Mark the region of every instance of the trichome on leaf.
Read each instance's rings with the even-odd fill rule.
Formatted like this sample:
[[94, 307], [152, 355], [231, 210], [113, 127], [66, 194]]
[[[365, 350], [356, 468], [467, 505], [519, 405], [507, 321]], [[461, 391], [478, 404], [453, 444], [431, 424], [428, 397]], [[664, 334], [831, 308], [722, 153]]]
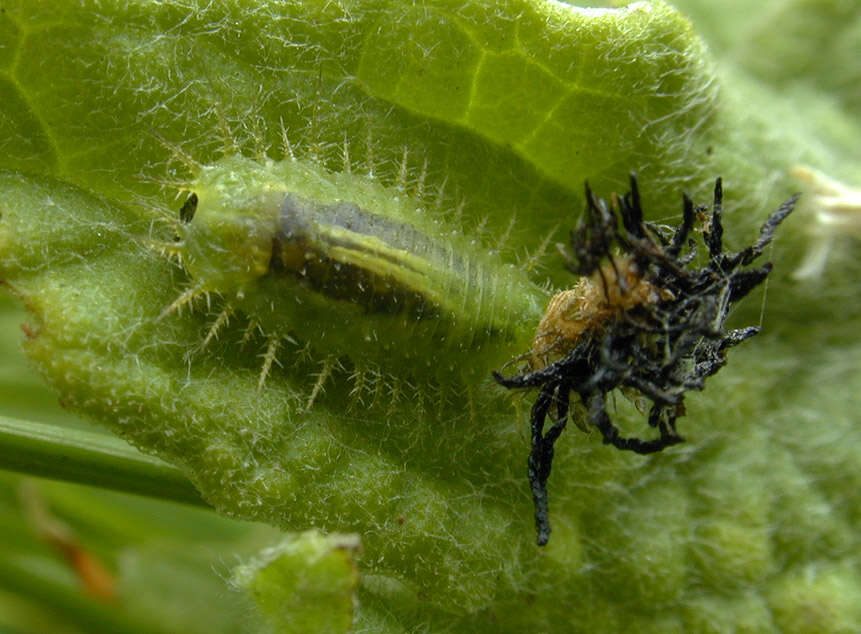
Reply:
[[[684, 195], [682, 223], [674, 229], [644, 221], [636, 179], [632, 174], [629, 193], [621, 198], [614, 194], [609, 202], [596, 197], [586, 184], [586, 213], [572, 236], [568, 269], [581, 277], [575, 287], [554, 295], [540, 324], [524, 372], [508, 378], [495, 371], [494, 378], [506, 388], [541, 388], [531, 411], [532, 447], [527, 466], [533, 498], [539, 546], [547, 543], [549, 535], [547, 480], [550, 475], [555, 443], [566, 426], [572, 392], [576, 392], [585, 407], [588, 423], [599, 429], [605, 443], [641, 454], [655, 453], [684, 439], [676, 432], [676, 419], [684, 414], [684, 392], [703, 389], [705, 380], [726, 364], [727, 350], [759, 332], [758, 325], [726, 331], [723, 326], [731, 306], [763, 281], [771, 271], [771, 262], [756, 268], [747, 268], [772, 240], [776, 228], [793, 209], [798, 196], [791, 197], [766, 219], [755, 242], [737, 253], [726, 253], [722, 243], [722, 179], [716, 179], [711, 214]], [[618, 387], [652, 401], [647, 422], [660, 433], [649, 440], [622, 436], [607, 414], [607, 394]], [[702, 268], [695, 266], [696, 244], [689, 237], [699, 219], [709, 259]], [[549, 431], [543, 432], [548, 414], [553, 421]]]

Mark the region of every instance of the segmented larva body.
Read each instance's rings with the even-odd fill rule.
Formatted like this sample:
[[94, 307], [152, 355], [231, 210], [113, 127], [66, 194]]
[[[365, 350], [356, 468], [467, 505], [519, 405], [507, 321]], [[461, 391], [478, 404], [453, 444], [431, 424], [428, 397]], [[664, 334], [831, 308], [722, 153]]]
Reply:
[[[509, 357], [511, 348], [499, 343], [529, 341], [530, 334], [523, 324], [534, 323], [545, 298], [523, 271], [481, 250], [422, 209], [421, 204], [403, 192], [359, 174], [330, 172], [314, 163], [302, 160], [260, 161], [237, 155], [201, 167], [180, 214], [182, 220], [176, 251], [190, 277], [190, 286], [165, 312], [170, 312], [200, 296], [217, 293], [225, 303], [213, 329], [230, 314], [241, 313], [264, 332], [270, 343], [260, 383], [273, 360], [279, 342], [286, 339], [307, 345], [322, 358], [348, 358], [357, 366], [367, 362], [399, 374], [416, 367], [438, 366], [438, 374], [463, 373], [473, 367], [485, 374], [496, 359]], [[487, 351], [492, 358], [483, 363], [463, 362]]]

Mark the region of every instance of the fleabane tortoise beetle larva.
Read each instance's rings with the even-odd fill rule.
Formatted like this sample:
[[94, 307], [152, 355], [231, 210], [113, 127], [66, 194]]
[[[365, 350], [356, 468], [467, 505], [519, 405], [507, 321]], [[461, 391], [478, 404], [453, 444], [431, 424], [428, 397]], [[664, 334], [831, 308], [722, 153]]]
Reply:
[[261, 390], [282, 346], [291, 346], [281, 356], [286, 361], [306, 354], [322, 368], [303, 409], [310, 410], [332, 369], [347, 363], [357, 393], [363, 383], [413, 386], [422, 380], [436, 389], [461, 391], [471, 376], [485, 376], [506, 351], [500, 343], [529, 340], [529, 320], [540, 312], [542, 292], [529, 278], [525, 271], [473, 243], [432, 208], [402, 189], [352, 171], [333, 172], [314, 161], [289, 157], [279, 161], [230, 154], [211, 164], [192, 163], [192, 179], [181, 188], [188, 194], [177, 216], [170, 221], [177, 240], [156, 246], [181, 262], [189, 280], [186, 287], [161, 313], [160, 320], [203, 298], [208, 310], [211, 295], [217, 312], [200, 346], [202, 351], [235, 315], [248, 323], [247, 333], [262, 333], [266, 346], [257, 387]]

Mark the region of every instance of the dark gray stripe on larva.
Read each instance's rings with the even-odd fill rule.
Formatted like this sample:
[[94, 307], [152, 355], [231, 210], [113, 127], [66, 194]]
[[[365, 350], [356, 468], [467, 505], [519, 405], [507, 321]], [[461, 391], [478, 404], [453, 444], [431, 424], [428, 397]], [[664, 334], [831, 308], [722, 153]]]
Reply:
[[[365, 306], [371, 311], [396, 313], [409, 312], [419, 318], [437, 314], [440, 307], [429, 301], [419, 289], [411, 288], [391, 275], [382, 275], [355, 265], [337, 261], [329, 257], [328, 249], [334, 247], [361, 250], [363, 246], [360, 242], [336, 237], [318, 228], [336, 226], [360, 236], [374, 236], [391, 247], [413, 254], [440, 266], [465, 268], [461, 258], [452, 253], [451, 248], [437, 244], [414, 227], [373, 214], [352, 203], [343, 202], [330, 205], [319, 205], [292, 194], [286, 194], [280, 210], [279, 229], [274, 239], [270, 268], [272, 274], [294, 276], [316, 291], [333, 298], [345, 300]], [[408, 263], [390, 254], [375, 252], [375, 257], [387, 260], [396, 268], [408, 269]]]
[[314, 244], [324, 243], [334, 246], [350, 246], [336, 243], [330, 236], [322, 235], [315, 230], [315, 223], [321, 226], [337, 226], [357, 234], [376, 237], [391, 247], [402, 250], [441, 266], [446, 266], [461, 274], [465, 272], [466, 266], [464, 260], [446, 245], [437, 243], [413, 226], [395, 221], [363, 209], [353, 203], [341, 202], [328, 205], [319, 205], [288, 192], [282, 203], [280, 213], [280, 227], [283, 240]]

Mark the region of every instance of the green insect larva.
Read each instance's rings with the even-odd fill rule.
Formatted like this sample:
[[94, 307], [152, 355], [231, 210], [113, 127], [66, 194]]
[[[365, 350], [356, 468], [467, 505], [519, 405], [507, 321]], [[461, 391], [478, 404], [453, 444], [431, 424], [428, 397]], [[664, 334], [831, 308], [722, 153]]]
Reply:
[[262, 161], [235, 155], [201, 168], [180, 211], [179, 240], [173, 248], [190, 277], [190, 286], [164, 311], [164, 316], [202, 296], [217, 294], [225, 299], [205, 344], [232, 314], [242, 314], [265, 334], [268, 344], [260, 379], [262, 386], [282, 340], [304, 343], [322, 359], [349, 359], [354, 366], [372, 365], [394, 375], [430, 374], [440, 381], [449, 376], [486, 375], [495, 362], [506, 358], [532, 336], [525, 324], [534, 323], [547, 297], [521, 270], [469, 242], [446, 223], [431, 217], [414, 198], [365, 176], [347, 172], [333, 173], [304, 160]]

